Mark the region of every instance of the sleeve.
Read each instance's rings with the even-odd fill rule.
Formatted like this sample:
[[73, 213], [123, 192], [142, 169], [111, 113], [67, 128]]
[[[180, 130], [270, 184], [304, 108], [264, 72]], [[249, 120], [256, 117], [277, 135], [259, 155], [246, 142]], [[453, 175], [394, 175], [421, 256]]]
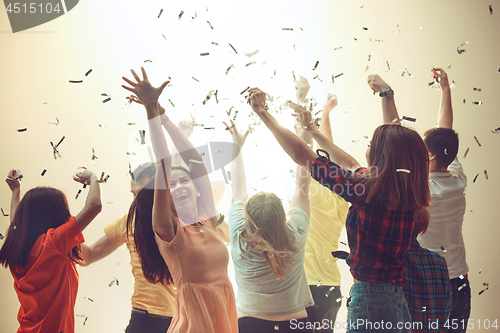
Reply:
[[55, 229], [49, 229], [47, 232], [47, 242], [51, 242], [57, 250], [64, 254], [69, 253], [72, 248], [84, 242], [85, 240], [79, 228], [74, 216], [72, 216], [69, 221]]
[[231, 243], [237, 242], [238, 238], [241, 233], [245, 228], [245, 213], [244, 209], [245, 203], [244, 201], [236, 201], [231, 204], [228, 220], [229, 228], [229, 234]]
[[180, 254], [183, 250], [185, 246], [185, 228], [181, 225], [180, 221], [177, 217], [175, 220], [177, 224], [176, 228], [176, 232], [171, 242], [163, 241], [155, 232], [155, 238], [160, 252], [164, 258], [170, 256], [174, 256]]
[[354, 173], [349, 170], [345, 170], [333, 162], [332, 162], [323, 156], [319, 156], [313, 163], [311, 170], [311, 176], [321, 184], [329, 189], [334, 193], [345, 199], [348, 202], [354, 205], [359, 205], [364, 202], [363, 197], [365, 190], [362, 184], [356, 184], [351, 179], [360, 173], [367, 170], [364, 168], [358, 168]]
[[288, 214], [288, 221], [287, 225], [290, 230], [294, 233], [296, 239], [302, 247], [305, 245], [309, 229], [310, 223], [310, 219], [306, 212], [300, 208], [296, 207], [291, 207]]
[[448, 167], [448, 172], [449, 170], [451, 174], [457, 176], [466, 183], [467, 182], [467, 178], [463, 170], [463, 168], [461, 164], [458, 160], [454, 159], [452, 162]]
[[119, 219], [113, 222], [104, 228], [104, 232], [108, 239], [116, 246], [120, 246], [127, 241], [127, 236], [126, 232], [128, 213], [126, 215]]

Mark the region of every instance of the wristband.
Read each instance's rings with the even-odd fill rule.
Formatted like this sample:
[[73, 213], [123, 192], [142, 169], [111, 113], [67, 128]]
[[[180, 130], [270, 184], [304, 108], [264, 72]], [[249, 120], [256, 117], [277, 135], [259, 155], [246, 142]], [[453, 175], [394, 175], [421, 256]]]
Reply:
[[393, 97], [394, 95], [394, 91], [390, 88], [385, 91], [380, 93], [379, 94], [380, 97]]

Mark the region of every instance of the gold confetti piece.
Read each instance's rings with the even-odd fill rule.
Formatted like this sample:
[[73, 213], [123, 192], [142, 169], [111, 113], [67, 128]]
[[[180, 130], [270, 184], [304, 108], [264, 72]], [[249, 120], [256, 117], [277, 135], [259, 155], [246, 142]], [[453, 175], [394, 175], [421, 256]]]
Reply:
[[343, 48], [342, 46], [338, 47], [337, 47], [333, 49], [334, 51], [339, 50]]
[[244, 66], [247, 67], [251, 65], [257, 63], [254, 61], [249, 63], [248, 63]]
[[293, 28], [282, 28], [283, 31], [293, 31]]
[[212, 25], [208, 20], [207, 22], [212, 30], [214, 29]]
[[226, 76], [227, 75], [230, 69], [233, 68], [234, 68], [234, 64], [232, 64], [227, 68], [226, 72]]
[[220, 45], [216, 42], [210, 42], [214, 45]]
[[161, 35], [163, 36], [165, 40], [167, 40], [166, 36], [163, 34]]
[[469, 151], [469, 149], [468, 147], [463, 157], [465, 159], [466, 158]]
[[209, 52], [205, 52], [207, 53], [200, 53], [200, 56], [208, 56], [209, 54]]
[[144, 63], [150, 63], [154, 62], [150, 59], [146, 59], [145, 61], [144, 59]]
[[478, 140], [476, 136], [474, 136], [474, 138], [480, 147], [481, 147], [481, 145]]
[[247, 57], [251, 57], [258, 53], [259, 52], [258, 48], [257, 50], [251, 53], [246, 53], [245, 56]]

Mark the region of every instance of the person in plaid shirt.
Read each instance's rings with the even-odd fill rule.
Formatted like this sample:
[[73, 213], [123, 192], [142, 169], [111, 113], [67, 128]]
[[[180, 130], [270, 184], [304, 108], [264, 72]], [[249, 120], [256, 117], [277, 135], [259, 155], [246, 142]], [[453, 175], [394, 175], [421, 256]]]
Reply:
[[[447, 265], [445, 258], [439, 254], [426, 249], [422, 248], [416, 238], [413, 238], [410, 248], [406, 255], [406, 267], [403, 272], [403, 290], [410, 312], [413, 325], [413, 332], [448, 332], [447, 328], [444, 326], [451, 312], [452, 300], [452, 294]], [[415, 220], [415, 227], [414, 232], [417, 234], [423, 234], [427, 230], [429, 218], [423, 221]]]
[[291, 102], [291, 107], [296, 111], [301, 125], [326, 151], [317, 150], [325, 154], [319, 156], [310, 150], [306, 143], [278, 123], [267, 111], [265, 107], [266, 94], [257, 88], [249, 89], [249, 103], [253, 110], [270, 130], [285, 151], [295, 162], [311, 171], [312, 177], [352, 204], [346, 222], [346, 226], [351, 253], [347, 259], [355, 283], [351, 289], [349, 298], [347, 302], [348, 312], [347, 332], [365, 332], [376, 330], [387, 332], [411, 332], [411, 319], [401, 286], [406, 254], [415, 235], [413, 231], [415, 215], [429, 205], [431, 201], [428, 180], [428, 159], [427, 148], [418, 133], [399, 124], [380, 125], [375, 131], [367, 155], [368, 169], [362, 168], [354, 158], [324, 137], [313, 124], [311, 113], [301, 106]]

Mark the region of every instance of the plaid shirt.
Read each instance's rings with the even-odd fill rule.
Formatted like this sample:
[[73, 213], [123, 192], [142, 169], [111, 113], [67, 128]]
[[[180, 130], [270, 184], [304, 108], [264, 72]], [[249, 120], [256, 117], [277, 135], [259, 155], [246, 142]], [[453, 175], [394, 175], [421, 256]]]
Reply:
[[[452, 300], [452, 294], [446, 261], [442, 256], [437, 253], [422, 248], [416, 239], [414, 239], [409, 250], [406, 255], [407, 266], [403, 272], [403, 289], [413, 322], [422, 323], [422, 329], [412, 330], [415, 332], [447, 332], [447, 328], [442, 327], [451, 312]], [[438, 327], [429, 327], [429, 323], [435, 323], [438, 319], [439, 329], [432, 329]], [[419, 327], [415, 325], [414, 328]]]
[[402, 284], [402, 274], [405, 264], [405, 255], [411, 244], [414, 222], [414, 211], [390, 210], [377, 203], [369, 203], [364, 202], [365, 189], [363, 185], [353, 183], [351, 178], [356, 177], [360, 172], [364, 172], [366, 168], [359, 168], [353, 173], [340, 167], [325, 157], [321, 156], [315, 160], [311, 169], [312, 177], [351, 204], [346, 222], [348, 241], [351, 252], [346, 261], [350, 267], [351, 275], [359, 281], [376, 281], [386, 283], [397, 283]]

